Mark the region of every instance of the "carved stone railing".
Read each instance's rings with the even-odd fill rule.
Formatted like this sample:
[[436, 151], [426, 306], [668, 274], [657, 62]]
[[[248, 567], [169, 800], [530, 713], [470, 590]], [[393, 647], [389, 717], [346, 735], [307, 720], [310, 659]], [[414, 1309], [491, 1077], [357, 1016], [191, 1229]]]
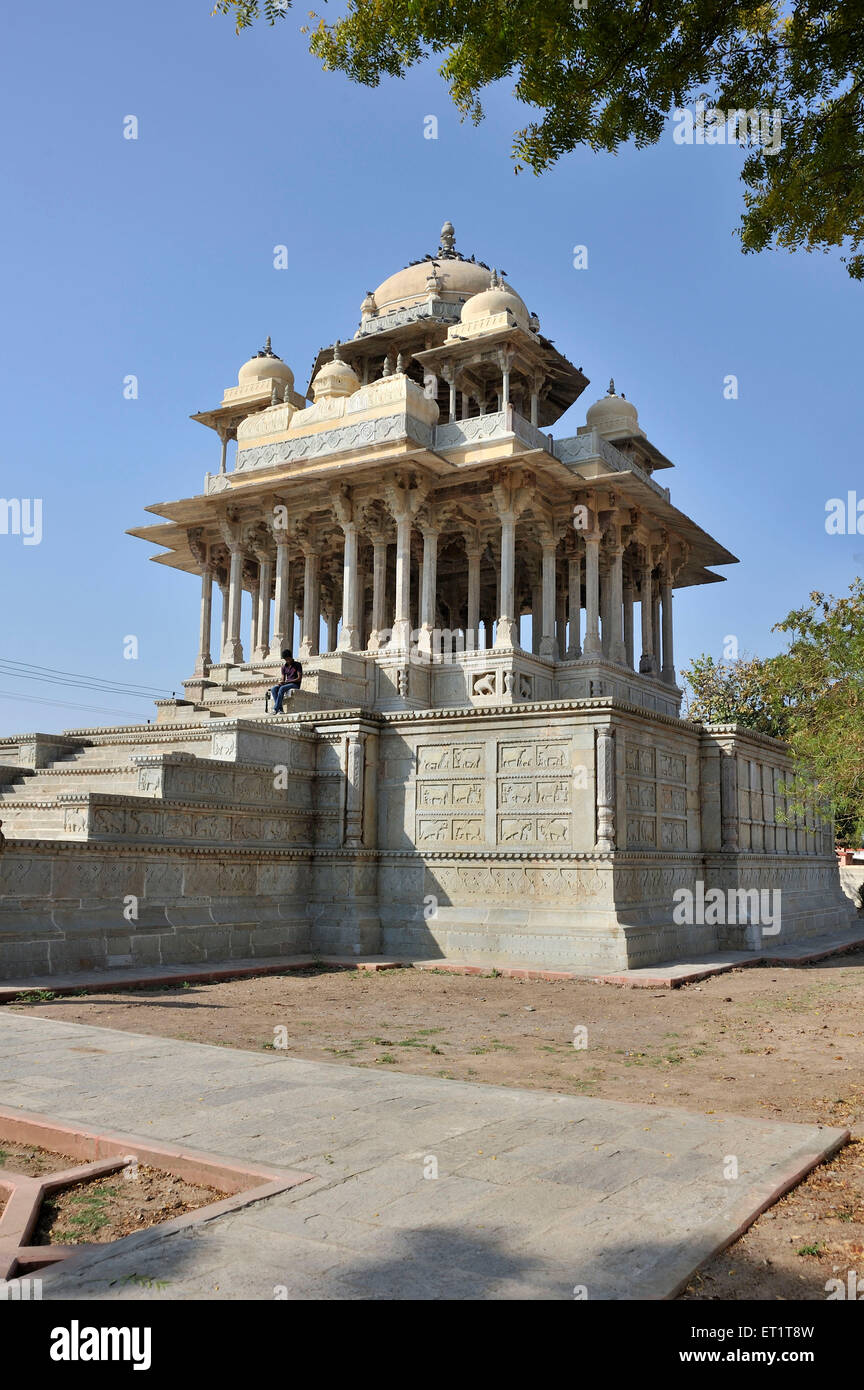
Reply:
[[447, 324], [457, 322], [460, 318], [462, 304], [437, 300], [431, 302], [426, 301], [366, 319], [360, 325], [359, 336], [364, 337], [380, 333], [426, 319]]
[[454, 421], [435, 427], [434, 447], [437, 452], [445, 452], [472, 445], [476, 443], [512, 435], [531, 447], [551, 452], [552, 439], [510, 407], [505, 410], [490, 412], [463, 420]]
[[[237, 460], [234, 472], [247, 472], [339, 453], [407, 439], [429, 449], [433, 447], [434, 428], [406, 413], [401, 412], [393, 415], [377, 417], [326, 430], [243, 450]], [[224, 475], [213, 475], [208, 484], [208, 491], [215, 491], [222, 487]]]
[[583, 435], [579, 435], [555, 441], [552, 447], [553, 455], [566, 465], [582, 462], [599, 457], [614, 471], [631, 472], [658, 495], [669, 501], [670, 491], [659, 484], [633, 460], [624, 454], [608, 441], [599, 436], [595, 430]]

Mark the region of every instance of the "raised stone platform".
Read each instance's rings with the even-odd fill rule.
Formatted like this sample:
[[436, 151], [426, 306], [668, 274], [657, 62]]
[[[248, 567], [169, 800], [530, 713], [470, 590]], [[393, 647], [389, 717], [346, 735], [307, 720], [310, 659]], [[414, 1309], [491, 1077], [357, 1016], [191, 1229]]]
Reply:
[[[69, 731], [62, 736], [32, 735], [0, 742], [0, 815], [8, 841], [0, 862], [0, 979], [141, 966], [165, 966], [310, 953], [476, 961], [605, 975], [729, 951], [753, 951], [852, 932], [858, 916], [840, 884], [830, 828], [811, 808], [806, 817], [787, 816], [784, 784], [790, 766], [783, 744], [732, 726], [704, 727], [607, 697], [452, 709], [368, 711], [358, 708]], [[696, 906], [712, 893], [723, 901], [720, 916], [680, 916], [682, 896]], [[766, 902], [772, 909], [771, 925], [757, 919]]]

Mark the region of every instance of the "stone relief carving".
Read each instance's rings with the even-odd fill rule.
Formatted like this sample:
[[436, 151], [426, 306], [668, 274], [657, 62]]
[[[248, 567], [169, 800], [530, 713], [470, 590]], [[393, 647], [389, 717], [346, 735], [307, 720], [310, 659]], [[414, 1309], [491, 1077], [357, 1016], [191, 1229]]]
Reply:
[[418, 773], [451, 770], [472, 769], [481, 767], [482, 747], [478, 745], [432, 745], [418, 748]]

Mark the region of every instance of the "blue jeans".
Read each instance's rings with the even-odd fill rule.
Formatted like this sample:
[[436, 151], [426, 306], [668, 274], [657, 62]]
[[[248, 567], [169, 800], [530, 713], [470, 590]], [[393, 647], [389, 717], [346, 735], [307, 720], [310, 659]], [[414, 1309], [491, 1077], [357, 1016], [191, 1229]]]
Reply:
[[282, 712], [282, 706], [284, 698], [287, 692], [291, 690], [295, 690], [299, 689], [298, 683], [286, 683], [272, 688], [271, 692], [273, 699], [273, 713], [277, 714]]

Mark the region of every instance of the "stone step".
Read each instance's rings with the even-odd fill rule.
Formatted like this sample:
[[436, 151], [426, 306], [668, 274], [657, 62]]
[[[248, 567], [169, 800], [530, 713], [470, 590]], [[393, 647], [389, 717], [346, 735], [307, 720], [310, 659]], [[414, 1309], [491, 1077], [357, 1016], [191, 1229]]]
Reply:
[[55, 776], [47, 777], [41, 774], [18, 783], [6, 786], [0, 794], [0, 805], [14, 805], [17, 801], [54, 800], [61, 792], [107, 794], [136, 794], [138, 786], [137, 771], [112, 769], [103, 776], [94, 775], [92, 770], [79, 770], [67, 769]]

